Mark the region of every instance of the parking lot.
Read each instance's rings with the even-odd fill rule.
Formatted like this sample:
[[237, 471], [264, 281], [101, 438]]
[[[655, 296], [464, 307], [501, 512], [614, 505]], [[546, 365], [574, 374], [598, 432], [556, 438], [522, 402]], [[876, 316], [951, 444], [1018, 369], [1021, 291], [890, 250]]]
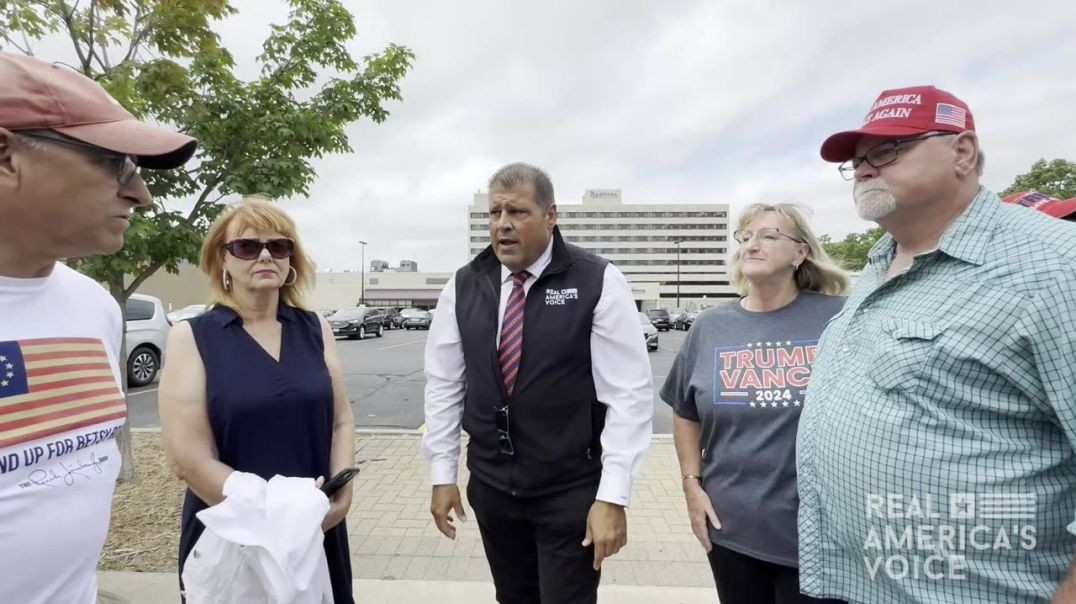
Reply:
[[[423, 424], [423, 352], [428, 331], [389, 330], [380, 338], [370, 337], [364, 340], [338, 340], [337, 344], [346, 378], [348, 394], [358, 428], [419, 429]], [[671, 410], [658, 398], [657, 393], [687, 332], [670, 331], [660, 333], [659, 351], [649, 353], [655, 385], [655, 405], [654, 434], [672, 433]], [[159, 425], [157, 413], [157, 383], [130, 391], [130, 423], [135, 427], [155, 427]]]

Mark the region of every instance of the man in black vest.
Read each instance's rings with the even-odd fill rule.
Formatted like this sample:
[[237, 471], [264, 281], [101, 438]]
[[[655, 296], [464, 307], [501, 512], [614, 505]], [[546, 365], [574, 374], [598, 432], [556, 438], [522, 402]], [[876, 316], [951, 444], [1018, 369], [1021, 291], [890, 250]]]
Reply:
[[601, 563], [626, 544], [626, 506], [652, 432], [653, 397], [650, 367], [630, 287], [621, 272], [606, 261], [564, 241], [556, 227], [557, 213], [551, 181], [542, 170], [525, 164], [509, 164], [490, 179], [490, 246], [455, 274], [441, 294], [425, 352], [427, 431], [422, 448], [430, 462], [433, 488], [431, 512], [440, 531], [455, 539], [452, 511], [465, 521], [457, 480], [461, 425], [469, 433], [467, 495], [475, 512], [499, 601], [504, 604], [596, 603]]

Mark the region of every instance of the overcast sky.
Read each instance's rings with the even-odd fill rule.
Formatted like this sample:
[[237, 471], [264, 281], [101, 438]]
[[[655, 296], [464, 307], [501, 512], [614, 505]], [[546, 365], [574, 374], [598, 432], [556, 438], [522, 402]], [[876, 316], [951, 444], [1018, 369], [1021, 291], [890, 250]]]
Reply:
[[[402, 82], [403, 102], [390, 104], [391, 115], [385, 123], [360, 122], [349, 129], [354, 154], [320, 159], [310, 198], [284, 201], [321, 270], [360, 268], [359, 238], [368, 242], [365, 261], [415, 259], [423, 271], [451, 271], [466, 261], [466, 207], [497, 167], [514, 160], [535, 163], [550, 172], [559, 203], [578, 203], [585, 188], [621, 188], [625, 203], [729, 203], [733, 212], [755, 201], [794, 201], [812, 209], [814, 229], [837, 236], [871, 227], [854, 216], [849, 185], [817, 155], [821, 140], [835, 131], [857, 127], [881, 89], [933, 83], [954, 93], [970, 104], [987, 158], [984, 185], [1000, 191], [1040, 157], [1076, 159], [1076, 1], [856, 2], [772, 0], [649, 1], [631, 0], [505, 1], [343, 0], [355, 15], [359, 34], [352, 46], [359, 57], [395, 41], [416, 52], [415, 66]], [[238, 15], [219, 27], [225, 44], [251, 71], [270, 23], [286, 19], [286, 4], [273, 0], [241, 0]]]

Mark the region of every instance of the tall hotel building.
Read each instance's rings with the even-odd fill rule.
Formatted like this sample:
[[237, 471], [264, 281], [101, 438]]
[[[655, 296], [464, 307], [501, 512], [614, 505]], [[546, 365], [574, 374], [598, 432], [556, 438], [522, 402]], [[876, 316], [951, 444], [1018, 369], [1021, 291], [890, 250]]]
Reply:
[[[641, 309], [678, 306], [690, 310], [704, 308], [736, 295], [728, 279], [729, 241], [728, 204], [624, 204], [619, 189], [591, 189], [586, 191], [581, 203], [558, 203], [558, 224], [565, 240], [587, 249], [609, 260], [623, 272], [631, 284], [636, 301]], [[468, 208], [468, 258], [474, 257], [489, 244], [488, 210], [488, 193], [475, 193], [473, 205]]]

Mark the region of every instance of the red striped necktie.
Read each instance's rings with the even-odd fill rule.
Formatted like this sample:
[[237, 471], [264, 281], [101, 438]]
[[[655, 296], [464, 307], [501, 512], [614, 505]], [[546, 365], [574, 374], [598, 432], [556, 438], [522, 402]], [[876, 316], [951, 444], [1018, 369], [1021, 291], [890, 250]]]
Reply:
[[513, 274], [513, 287], [506, 306], [502, 325], [499, 349], [499, 357], [505, 386], [509, 397], [513, 394], [516, 378], [518, 374], [522, 351], [524, 310], [525, 302], [524, 284], [529, 276], [527, 270]]

